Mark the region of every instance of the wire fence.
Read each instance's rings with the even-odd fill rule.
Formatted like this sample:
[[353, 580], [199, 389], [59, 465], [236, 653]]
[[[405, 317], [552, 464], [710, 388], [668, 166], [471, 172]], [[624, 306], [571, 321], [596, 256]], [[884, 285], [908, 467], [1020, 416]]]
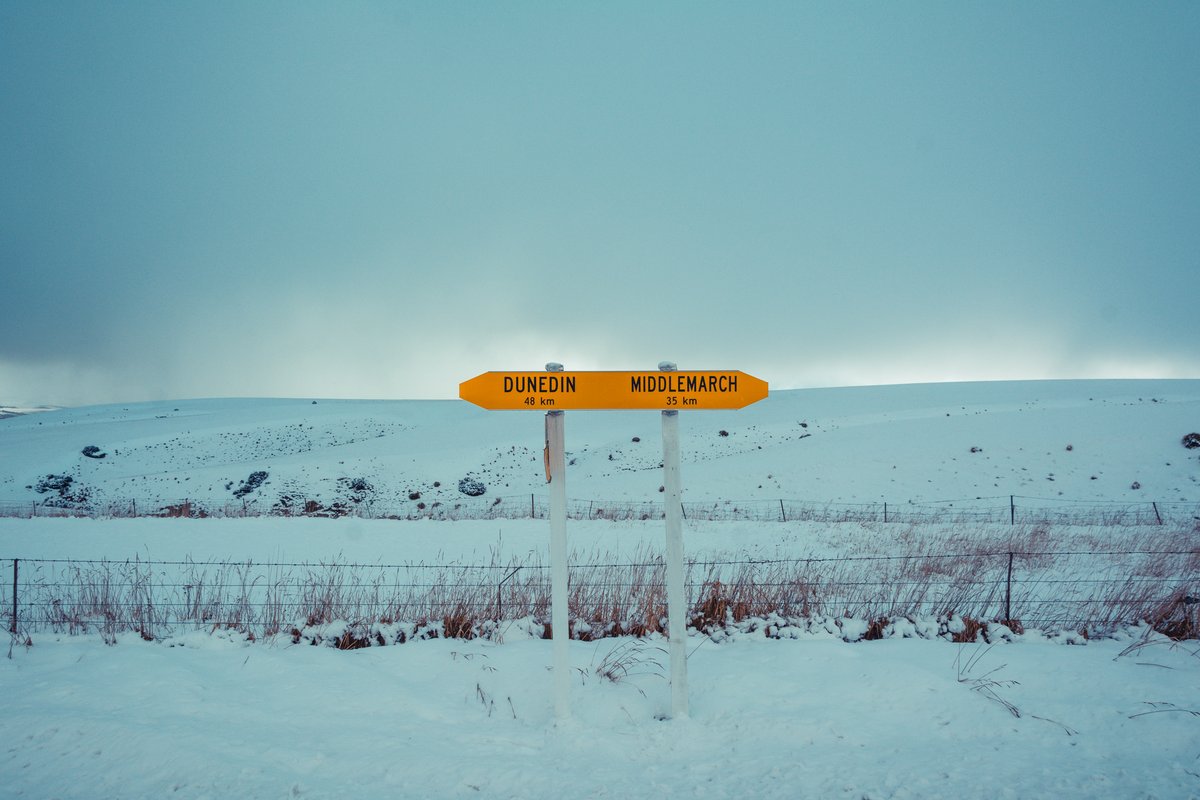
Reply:
[[[689, 501], [681, 503], [685, 520], [702, 521], [914, 523], [969, 523], [1138, 526], [1200, 523], [1200, 502], [1073, 501], [1064, 499], [1006, 495], [930, 502], [901, 502], [843, 503], [788, 499]], [[221, 518], [266, 517], [343, 517], [401, 520], [549, 519], [549, 500], [547, 496], [527, 495], [468, 497], [452, 501], [412, 501], [408, 503], [296, 500], [266, 506], [254, 501], [229, 502], [189, 499], [171, 501], [126, 499], [82, 504], [51, 501], [0, 502], [0, 518], [75, 517], [111, 519], [146, 517]], [[660, 520], [665, 516], [662, 501], [568, 499], [567, 517], [571, 519]]]
[[[5, 558], [0, 576], [10, 589], [0, 601], [0, 613], [13, 635], [101, 633], [109, 638], [132, 630], [151, 640], [193, 629], [233, 629], [252, 638], [278, 636], [345, 647], [398, 643], [414, 637], [467, 637], [494, 634], [504, 623], [520, 620], [548, 631], [551, 592], [549, 567], [533, 558], [485, 564], [424, 564], [288, 563], [43, 559]], [[1200, 546], [1174, 549], [1091, 551], [997, 551], [784, 559], [690, 560], [685, 568], [689, 626], [709, 632], [755, 619], [779, 627], [864, 621], [881, 633], [887, 625], [935, 625], [955, 636], [971, 624], [997, 620], [1013, 629], [1066, 630], [1098, 633], [1143, 621], [1178, 639], [1200, 636]], [[568, 575], [572, 636], [583, 639], [662, 632], [666, 626], [665, 566], [659, 557], [630, 562], [573, 564]]]

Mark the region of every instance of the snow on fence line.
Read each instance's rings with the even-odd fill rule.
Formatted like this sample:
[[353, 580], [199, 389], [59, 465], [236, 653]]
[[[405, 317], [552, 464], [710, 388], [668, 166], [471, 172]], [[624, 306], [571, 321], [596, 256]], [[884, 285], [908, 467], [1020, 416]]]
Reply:
[[[1, 592], [0, 613], [14, 637], [99, 632], [108, 640], [130, 630], [152, 640], [189, 629], [233, 629], [252, 639], [282, 635], [294, 640], [353, 647], [404, 642], [411, 638], [502, 636], [506, 625], [517, 622], [548, 635], [550, 588], [548, 565], [529, 558], [482, 564], [400, 564], [125, 561], [7, 558], [0, 575], [12, 592]], [[754, 560], [690, 560], [686, 566], [689, 626], [719, 639], [730, 626], [762, 630], [768, 636], [803, 627], [858, 638], [877, 638], [902, 629], [969, 639], [992, 622], [1018, 633], [1025, 629], [1102, 634], [1121, 626], [1146, 622], [1175, 639], [1200, 637], [1200, 547], [1172, 549], [1093, 551], [985, 551]], [[661, 558], [648, 556], [628, 563], [574, 563], [569, 570], [572, 637], [584, 639], [663, 632], [666, 627], [665, 569]]]
[[[1146, 525], [1200, 522], [1200, 503], [1174, 502], [1079, 501], [1011, 495], [930, 502], [881, 502], [853, 504], [802, 500], [692, 501], [681, 503], [685, 519], [696, 521], [945, 523], [982, 522], [1021, 524]], [[532, 494], [389, 505], [377, 502], [327, 504], [317, 501], [268, 506], [253, 502], [220, 502], [186, 499], [171, 501], [126, 499], [75, 505], [40, 502], [0, 502], [0, 517], [15, 518], [50, 517], [121, 518], [148, 517], [331, 517], [352, 516], [376, 519], [417, 520], [548, 519], [549, 499]], [[568, 500], [569, 519], [652, 520], [664, 518], [662, 501], [598, 500]]]

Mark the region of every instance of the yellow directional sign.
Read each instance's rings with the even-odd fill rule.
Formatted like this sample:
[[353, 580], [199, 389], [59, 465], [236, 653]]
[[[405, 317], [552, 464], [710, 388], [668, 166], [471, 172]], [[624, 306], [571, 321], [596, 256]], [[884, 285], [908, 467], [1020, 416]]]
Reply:
[[532, 410], [635, 409], [671, 410], [684, 409], [737, 409], [767, 398], [768, 384], [764, 381], [739, 371], [649, 371], [525, 372], [486, 372], [460, 384], [460, 398], [490, 410]]

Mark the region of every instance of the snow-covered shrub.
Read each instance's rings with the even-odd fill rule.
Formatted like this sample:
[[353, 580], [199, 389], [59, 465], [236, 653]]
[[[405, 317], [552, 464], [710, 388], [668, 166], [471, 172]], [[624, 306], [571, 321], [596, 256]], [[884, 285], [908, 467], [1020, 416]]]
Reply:
[[259, 488], [265, 482], [269, 474], [265, 471], [255, 471], [250, 474], [246, 480], [242, 481], [241, 485], [233, 491], [234, 497], [243, 497]]
[[486, 491], [486, 486], [482, 481], [470, 476], [468, 476], [461, 479], [458, 483], [458, 488], [460, 492], [468, 496], [475, 497], [483, 495]]

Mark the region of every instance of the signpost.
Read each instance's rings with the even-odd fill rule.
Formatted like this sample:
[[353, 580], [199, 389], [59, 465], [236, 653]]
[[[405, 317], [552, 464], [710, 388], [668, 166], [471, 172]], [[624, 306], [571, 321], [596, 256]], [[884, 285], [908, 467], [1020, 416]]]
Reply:
[[642, 409], [648, 410], [711, 409], [738, 409], [766, 398], [769, 389], [766, 382], [739, 371], [609, 371], [563, 372], [486, 372], [460, 384], [460, 398], [490, 410], [555, 410]]
[[678, 371], [672, 362], [661, 362], [658, 371], [607, 371], [565, 372], [561, 364], [547, 363], [545, 372], [486, 372], [460, 384], [460, 398], [489, 410], [545, 410], [547, 478], [551, 487], [551, 624], [554, 647], [555, 713], [560, 720], [569, 716], [569, 634], [564, 431], [564, 410], [635, 409], [660, 410], [662, 414], [668, 625], [673, 718], [688, 716], [685, 601], [683, 563], [681, 488], [678, 410], [738, 409], [768, 397], [768, 383], [739, 371]]
[[[682, 488], [680, 462], [678, 410], [662, 410], [662, 424], [664, 484], [664, 512], [666, 540], [666, 576], [670, 673], [673, 718], [686, 717], [688, 713], [687, 673], [686, 668], [686, 634], [682, 528]], [[676, 365], [670, 362], [661, 362], [658, 369], [668, 373], [675, 371]]]
[[[568, 695], [570, 678], [569, 655], [568, 568], [567, 558], [564, 412], [556, 410], [547, 413], [545, 419], [547, 464], [551, 498], [550, 511], [551, 535], [551, 623], [554, 654], [555, 713], [558, 719], [569, 717]], [[562, 364], [547, 364], [547, 372], [562, 373]]]

